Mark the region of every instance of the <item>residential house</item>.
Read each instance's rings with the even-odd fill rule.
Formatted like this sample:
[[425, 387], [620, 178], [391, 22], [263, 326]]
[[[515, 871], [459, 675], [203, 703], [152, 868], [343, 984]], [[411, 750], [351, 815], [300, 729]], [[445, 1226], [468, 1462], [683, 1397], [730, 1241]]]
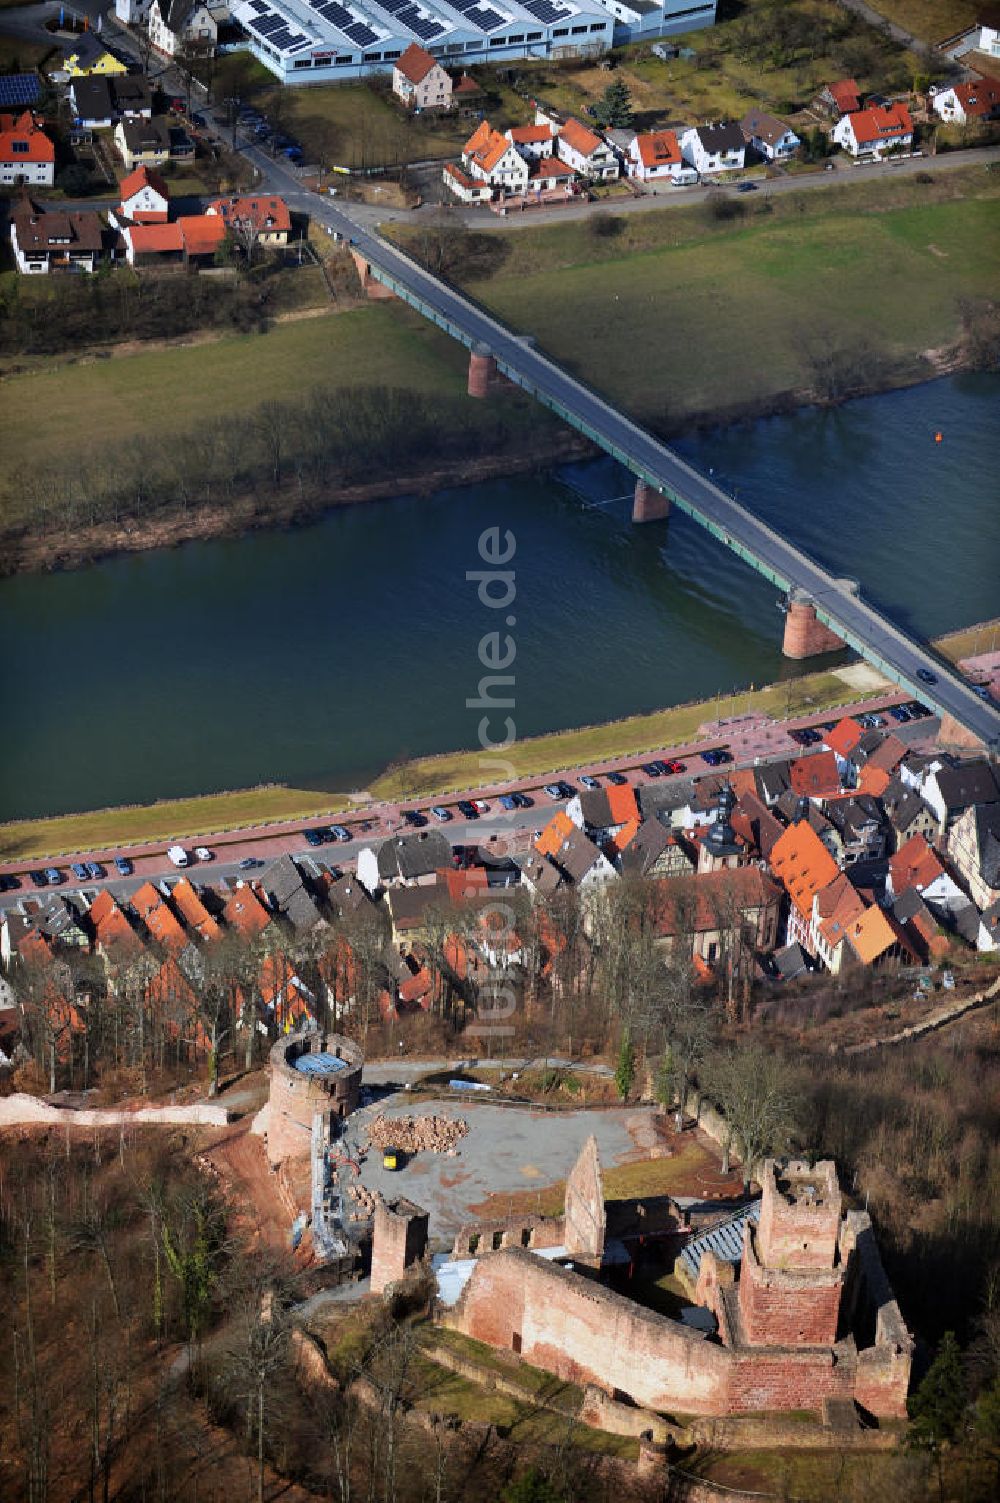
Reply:
[[453, 85], [452, 96], [454, 106], [461, 111], [479, 110], [486, 97], [482, 88], [470, 74], [463, 73]]
[[189, 932], [193, 933], [202, 943], [211, 943], [221, 938], [221, 929], [215, 918], [210, 914], [197, 890], [185, 875], [175, 883], [171, 890], [171, 900], [179, 917]]
[[442, 181], [451, 193], [465, 203], [488, 203], [492, 196], [492, 188], [487, 180], [472, 177], [455, 164], [447, 163], [442, 170]]
[[937, 919], [915, 888], [909, 888], [891, 903], [892, 920], [902, 927], [908, 943], [916, 959], [922, 963], [926, 963], [940, 960], [949, 948], [949, 940], [942, 931]]
[[921, 834], [931, 841], [937, 837], [938, 821], [934, 812], [915, 789], [907, 785], [897, 773], [892, 777], [881, 795], [881, 801], [889, 822], [896, 850], [915, 834]]
[[980, 916], [980, 924], [977, 939], [977, 950], [985, 952], [991, 952], [1000, 949], [1000, 899], [992, 904]]
[[169, 160], [171, 152], [170, 128], [164, 117], [153, 117], [149, 119], [122, 119], [116, 125], [113, 134], [114, 144], [129, 173], [139, 166], [156, 167], [161, 166]]
[[822, 111], [835, 119], [861, 110], [861, 92], [854, 78], [848, 78], [824, 86], [817, 95], [815, 103]]
[[818, 836], [839, 867], [843, 865], [843, 842], [839, 832], [827, 817], [819, 805], [804, 797], [797, 797], [790, 788], [783, 794], [775, 807], [775, 812], [789, 825], [799, 822], [807, 823]]
[[250, 196], [218, 199], [208, 204], [207, 213], [220, 215], [229, 229], [240, 229], [248, 224], [255, 231], [258, 243], [267, 246], [287, 246], [291, 225], [290, 214], [284, 199], [274, 196]]
[[68, 93], [70, 106], [76, 126], [91, 129], [110, 128], [117, 116], [111, 85], [112, 79], [81, 75], [71, 80]]
[[261, 876], [259, 885], [271, 909], [283, 917], [298, 935], [310, 932], [323, 921], [319, 908], [297, 864], [290, 855], [285, 854], [270, 863]]
[[140, 166], [120, 182], [119, 186], [121, 214], [127, 219], [137, 224], [165, 224], [169, 217], [169, 192], [163, 177], [145, 166]]
[[120, 117], [150, 119], [153, 112], [153, 85], [144, 77], [128, 75], [111, 78], [107, 81], [115, 114]]
[[506, 137], [530, 164], [546, 157], [552, 157], [555, 149], [556, 132], [548, 121], [542, 123], [511, 127], [506, 132]]
[[43, 896], [32, 915], [32, 921], [42, 935], [54, 945], [78, 949], [89, 949], [92, 941], [92, 930], [89, 920], [84, 919], [85, 905], [82, 899], [75, 900], [60, 894], [50, 893]]
[[537, 193], [563, 188], [570, 195], [573, 190], [572, 186], [577, 176], [575, 170], [567, 163], [557, 159], [553, 156], [543, 158], [531, 166], [529, 174], [528, 190]]
[[152, 0], [115, 0], [115, 12], [117, 19], [127, 26], [134, 27], [141, 27], [147, 23], [151, 7]]
[[692, 858], [686, 846], [676, 835], [656, 818], [643, 820], [632, 838], [620, 852], [619, 866], [622, 877], [657, 878], [691, 874], [693, 870]]
[[748, 144], [764, 159], [769, 162], [785, 160], [797, 151], [801, 140], [786, 123], [764, 111], [753, 108], [740, 120], [740, 128]]
[[12, 215], [10, 236], [18, 271], [25, 274], [46, 274], [52, 271], [76, 271], [93, 272], [104, 255], [104, 228], [98, 214], [91, 212], [43, 211], [29, 200], [23, 199]]
[[691, 956], [713, 966], [728, 956], [737, 972], [745, 974], [755, 952], [762, 953], [773, 951], [777, 940], [780, 909], [780, 890], [756, 865], [730, 869], [721, 869], [698, 877], [672, 878], [657, 882], [653, 912], [657, 941], [668, 950], [683, 942], [691, 944]]
[[463, 162], [470, 177], [488, 184], [492, 189], [506, 193], [522, 193], [527, 189], [529, 165], [509, 140], [490, 126], [488, 121], [484, 120], [466, 143], [462, 152]]
[[892, 902], [908, 891], [913, 890], [932, 906], [951, 907], [964, 905], [965, 895], [948, 874], [940, 857], [923, 836], [918, 835], [913, 837], [889, 858], [886, 877], [886, 896]]
[[878, 861], [886, 854], [888, 843], [888, 832], [882, 808], [876, 800], [868, 795], [861, 794], [844, 799], [828, 800], [824, 806], [826, 818], [839, 834], [842, 845], [842, 865], [852, 865], [858, 862]]
[[982, 910], [992, 906], [1000, 896], [1000, 802], [971, 805], [960, 814], [952, 826], [947, 839], [947, 853], [957, 874], [964, 883], [974, 903]]
[[754, 774], [758, 795], [768, 809], [773, 809], [790, 786], [789, 779], [790, 761], [779, 760], [762, 764], [754, 769]]
[[844, 970], [897, 960], [910, 951], [903, 932], [875, 905], [867, 905], [845, 875], [841, 873], [825, 888], [814, 894], [808, 947], [832, 974], [837, 975]]
[[875, 106], [863, 111], [844, 115], [831, 130], [831, 139], [854, 157], [873, 156], [878, 159], [890, 152], [911, 148], [913, 139], [913, 124], [908, 110], [904, 104], [895, 104], [887, 107]]
[[0, 114], [0, 186], [50, 186], [54, 183], [55, 161], [55, 146], [31, 111], [26, 110], [18, 114]]
[[453, 102], [453, 85], [450, 76], [436, 59], [417, 43], [411, 43], [394, 64], [392, 74], [392, 90], [409, 110], [449, 110]]
[[69, 44], [67, 54], [62, 63], [62, 70], [71, 78], [85, 76], [103, 76], [124, 75], [128, 71], [126, 62], [105, 45], [100, 36], [94, 32], [86, 31]]
[[920, 795], [938, 817], [938, 839], [943, 839], [951, 826], [969, 806], [995, 804], [1000, 800], [1000, 790], [994, 770], [986, 760], [972, 760], [958, 763], [933, 762], [924, 774], [920, 786]]
[[947, 123], [965, 124], [985, 122], [1000, 118], [1000, 81], [992, 78], [983, 77], [938, 90], [932, 100], [932, 109]]
[[264, 933], [273, 921], [272, 915], [252, 885], [239, 880], [225, 904], [222, 915], [224, 924], [238, 933], [246, 940], [254, 939]]
[[816, 833], [807, 822], [801, 820], [789, 826], [773, 847], [770, 860], [771, 871], [788, 893], [791, 903], [788, 921], [787, 943], [799, 942], [811, 949], [810, 929], [815, 895], [833, 882], [839, 873], [837, 864]]
[[96, 953], [101, 956], [110, 972], [121, 962], [133, 959], [141, 954], [144, 947], [122, 908], [108, 889], [104, 888], [99, 891], [89, 909], [88, 918], [94, 929], [94, 948]]
[[665, 782], [655, 781], [640, 785], [637, 791], [639, 806], [644, 819], [654, 818], [676, 830], [683, 830], [691, 827], [699, 821], [698, 800], [694, 780], [690, 778], [669, 779]]
[[671, 130], [657, 130], [633, 135], [627, 151], [627, 176], [642, 181], [670, 180], [676, 182], [683, 182], [690, 177], [691, 170], [685, 162], [676, 133]]
[[226, 225], [220, 215], [206, 214], [179, 217], [176, 223], [183, 237], [184, 257], [189, 264], [212, 264], [226, 236]]
[[732, 815], [732, 825], [735, 832], [744, 842], [750, 852], [769, 863], [772, 850], [786, 828], [770, 811], [756, 793], [744, 792], [739, 797]]
[[[570, 821], [568, 830], [561, 829], [558, 841], [549, 841], [555, 847], [544, 852], [570, 883], [584, 891], [594, 888], [616, 878], [617, 872], [596, 844]], [[541, 851], [542, 841], [536, 841], [536, 850]]]
[[165, 56], [172, 57], [187, 49], [208, 53], [214, 52], [218, 37], [218, 23], [226, 13], [226, 7], [208, 4], [203, 0], [152, 0], [148, 20], [148, 30], [151, 43], [156, 50]]
[[699, 875], [725, 868], [731, 869], [746, 864], [749, 856], [745, 841], [736, 832], [731, 822], [736, 803], [736, 796], [728, 782], [718, 791], [715, 818], [705, 831], [697, 832], [697, 871]]
[[452, 867], [452, 851], [448, 839], [439, 830], [422, 830], [411, 835], [401, 835], [383, 841], [377, 851], [367, 846], [359, 852], [357, 862], [357, 879], [372, 896], [381, 889], [418, 885], [435, 885], [439, 870]]
[[131, 895], [130, 905], [148, 932], [154, 942], [176, 955], [181, 953], [187, 948], [189, 941], [182, 926], [157, 887], [147, 880]]
[[792, 792], [799, 798], [821, 799], [836, 795], [841, 791], [840, 773], [834, 752], [825, 750], [794, 759], [789, 768], [789, 781]]
[[640, 820], [635, 788], [628, 784], [617, 786], [609, 784], [596, 789], [586, 789], [570, 798], [565, 807], [565, 813], [572, 822], [598, 843], [611, 838], [630, 822]]
[[180, 225], [175, 223], [125, 225], [122, 229], [126, 261], [131, 266], [144, 268], [184, 263], [184, 237]]
[[533, 898], [544, 898], [549, 896], [559, 887], [563, 885], [565, 880], [562, 872], [545, 856], [533, 851], [518, 861], [522, 884], [526, 887]]
[[711, 172], [742, 170], [745, 164], [746, 142], [740, 126], [734, 122], [688, 128], [679, 139], [684, 159], [701, 175]]
[[398, 947], [410, 947], [425, 940], [432, 915], [446, 908], [450, 902], [447, 889], [436, 881], [420, 885], [402, 886], [391, 886], [386, 893], [386, 902], [390, 920], [393, 943]]
[[[598, 134], [574, 118], [568, 118], [561, 127], [556, 138], [556, 155], [582, 177], [595, 181], [612, 181], [619, 177], [619, 163], [614, 151]], [[544, 111], [536, 110], [536, 124], [552, 123]]]

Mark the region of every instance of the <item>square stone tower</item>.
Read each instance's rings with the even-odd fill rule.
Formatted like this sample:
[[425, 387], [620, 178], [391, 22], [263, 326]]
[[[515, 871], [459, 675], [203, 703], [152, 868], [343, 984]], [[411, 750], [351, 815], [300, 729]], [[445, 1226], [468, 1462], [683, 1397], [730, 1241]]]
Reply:
[[408, 1200], [401, 1198], [389, 1203], [379, 1200], [374, 1216], [371, 1276], [371, 1292], [376, 1295], [403, 1278], [406, 1270], [422, 1258], [427, 1244], [429, 1213]]
[[739, 1302], [745, 1341], [753, 1345], [794, 1346], [830, 1346], [836, 1339], [844, 1272], [840, 1254], [842, 1201], [833, 1161], [822, 1161], [810, 1167], [805, 1161], [791, 1161], [782, 1169], [769, 1159], [762, 1169], [762, 1199], [759, 1225], [746, 1224], [739, 1285]]

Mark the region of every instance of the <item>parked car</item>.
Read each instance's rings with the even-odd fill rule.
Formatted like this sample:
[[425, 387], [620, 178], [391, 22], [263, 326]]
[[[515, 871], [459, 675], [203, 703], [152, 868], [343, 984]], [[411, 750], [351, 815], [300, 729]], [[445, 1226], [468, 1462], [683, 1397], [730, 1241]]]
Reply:
[[922, 682], [932, 685], [937, 682], [937, 675], [930, 670], [922, 666], [917, 668], [916, 675]]
[[17, 890], [21, 887], [20, 879], [12, 874], [0, 876], [0, 892]]
[[468, 800], [462, 800], [457, 803], [458, 812], [466, 819], [473, 820], [478, 818], [478, 811], [475, 804]]
[[83, 881], [87, 880], [88, 876], [88, 872], [84, 863], [71, 863], [71, 872], [78, 880]]
[[44, 875], [46, 885], [58, 885], [64, 881], [64, 874], [60, 869], [52, 867], [45, 869]]
[[736, 184], [736, 190], [739, 193], [748, 193], [757, 190], [758, 185], [754, 182], [750, 181], [746, 181]]
[[642, 765], [640, 770], [650, 778], [656, 778], [661, 775], [660, 764], [655, 761]]
[[207, 125], [207, 120], [205, 114], [200, 111], [193, 111], [191, 115], [192, 123], [197, 126], [203, 128]]
[[434, 818], [440, 822], [447, 822], [451, 820], [452, 816], [450, 810], [442, 806], [432, 806], [430, 811]]
[[682, 761], [674, 759], [666, 763], [667, 772], [673, 775], [680, 774], [686, 772], [686, 764]]
[[211, 849], [203, 846], [195, 847], [195, 856], [199, 861], [206, 862], [210, 861], [214, 859], [214, 854]]
[[590, 790], [597, 790], [600, 786], [598, 779], [590, 775], [581, 775], [580, 780], [583, 787]]
[[322, 834], [316, 829], [310, 828], [303, 831], [304, 838], [309, 846], [313, 848], [321, 846], [324, 842]]
[[911, 719], [910, 713], [905, 706], [894, 706], [889, 708], [888, 712], [892, 719], [898, 723], [905, 723]]
[[329, 833], [332, 839], [339, 842], [349, 842], [351, 838], [351, 831], [346, 827], [339, 824], [335, 824], [330, 827]]
[[481, 814], [489, 811], [489, 803], [481, 799], [473, 800], [476, 810]]
[[125, 877], [132, 875], [134, 869], [131, 860], [122, 856], [114, 858], [114, 864], [117, 872], [120, 876]]
[[401, 814], [404, 821], [409, 826], [418, 828], [426, 825], [427, 821], [426, 816], [415, 810], [402, 810]]
[[514, 795], [505, 794], [500, 796], [499, 801], [501, 808], [509, 812], [515, 810], [518, 806]]
[[526, 793], [518, 791], [511, 795], [515, 802], [515, 807], [526, 809], [533, 807], [534, 799]]
[[626, 776], [619, 772], [610, 772], [605, 775], [607, 782], [615, 786], [623, 786], [627, 784], [628, 780]]
[[928, 707], [917, 701], [907, 703], [905, 707], [911, 720], [918, 720], [924, 718], [928, 718], [932, 712]]
[[254, 869], [264, 864], [258, 857], [248, 856], [241, 859], [238, 864], [238, 869], [244, 871]]
[[47, 877], [44, 871], [34, 870], [28, 874], [33, 885], [38, 888], [45, 888], [48, 884]]
[[543, 790], [551, 799], [556, 800], [560, 799], [564, 797], [561, 783], [550, 783], [545, 785]]
[[719, 766], [732, 760], [731, 754], [725, 749], [720, 748], [711, 750], [701, 753], [702, 760], [711, 766]]
[[106, 873], [105, 868], [100, 862], [90, 861], [85, 863], [88, 877], [92, 880], [104, 879]]

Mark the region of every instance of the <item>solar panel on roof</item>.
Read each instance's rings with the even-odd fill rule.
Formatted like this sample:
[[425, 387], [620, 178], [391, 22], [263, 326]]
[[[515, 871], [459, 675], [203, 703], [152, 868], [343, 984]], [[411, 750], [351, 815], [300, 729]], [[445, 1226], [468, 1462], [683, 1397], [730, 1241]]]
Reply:
[[27, 105], [37, 102], [40, 96], [40, 82], [36, 74], [22, 73], [0, 77], [0, 105]]
[[260, 34], [268, 37], [274, 32], [285, 28], [286, 24], [282, 18], [272, 13], [262, 17], [255, 22], [251, 23]]
[[378, 40], [377, 33], [364, 23], [357, 22], [345, 28], [345, 33], [360, 46], [367, 46]]
[[252, 8], [258, 15], [263, 15], [267, 14], [269, 7], [268, 0], [251, 0]]
[[504, 18], [494, 10], [477, 5], [465, 11], [466, 18], [485, 32], [491, 31], [504, 24]]
[[545, 24], [551, 24], [557, 21], [571, 16], [573, 12], [548, 0], [521, 0], [524, 9]]

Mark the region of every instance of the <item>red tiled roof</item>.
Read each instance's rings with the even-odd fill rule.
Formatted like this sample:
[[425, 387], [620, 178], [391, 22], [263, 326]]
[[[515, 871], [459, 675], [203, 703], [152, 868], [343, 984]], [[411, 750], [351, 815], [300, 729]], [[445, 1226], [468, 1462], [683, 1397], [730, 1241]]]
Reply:
[[259, 232], [289, 232], [291, 227], [290, 213], [284, 200], [276, 196], [262, 195], [216, 199], [208, 207], [207, 214], [219, 214], [228, 226], [237, 222], [250, 221]]
[[183, 236], [184, 248], [188, 256], [213, 253], [225, 239], [226, 225], [219, 215], [201, 214], [203, 215], [181, 216], [176, 222]]
[[182, 252], [184, 248], [184, 238], [179, 224], [150, 224], [140, 223], [130, 227], [128, 233], [135, 255]]
[[898, 104], [887, 107], [876, 106], [867, 110], [851, 113], [849, 117], [853, 134], [858, 144], [867, 144], [912, 133], [912, 120], [905, 105]]
[[454, 85], [453, 94], [466, 95], [480, 95], [483, 91], [476, 81], [469, 75], [463, 73], [458, 82]]
[[120, 200], [122, 204], [147, 187], [164, 199], [169, 199], [169, 191], [165, 180], [155, 171], [143, 165], [139, 167], [125, 177], [119, 184]]
[[237, 930], [246, 937], [251, 937], [264, 931], [271, 922], [271, 916], [250, 885], [239, 882], [223, 909], [223, 917], [226, 924]]
[[919, 893], [944, 874], [945, 869], [939, 857], [922, 834], [915, 834], [888, 860], [893, 893], [897, 896], [909, 889], [914, 887]]
[[565, 811], [560, 809], [556, 811], [549, 823], [544, 827], [534, 845], [535, 850], [542, 856], [554, 856], [561, 848], [564, 841], [572, 834], [576, 827]]
[[97, 946], [103, 950], [120, 951], [130, 950], [134, 952], [143, 949], [141, 942], [123, 912], [108, 889], [102, 889], [97, 895], [89, 911], [90, 918], [95, 927]]
[[570, 147], [584, 156], [589, 156], [604, 144], [600, 138], [590, 129], [574, 118], [570, 118], [565, 123], [560, 132], [562, 139], [568, 143]]
[[171, 897], [175, 907], [186, 924], [204, 941], [214, 940], [220, 937], [221, 931], [214, 918], [210, 915], [187, 877], [182, 877], [172, 889]]
[[574, 178], [576, 174], [574, 169], [566, 163], [562, 162], [551, 156], [545, 156], [533, 167], [529, 175], [530, 180], [559, 179]]
[[484, 119], [480, 123], [463, 148], [463, 155], [473, 155], [485, 146], [489, 141], [493, 131], [488, 121]]
[[517, 126], [507, 130], [507, 137], [512, 143], [521, 145], [540, 144], [554, 140], [551, 128], [546, 124]]
[[[19, 115], [7, 114], [0, 115], [0, 160], [6, 164], [26, 163], [34, 165], [55, 162], [55, 148], [53, 143], [39, 127], [30, 111], [25, 111]], [[15, 143], [21, 149], [14, 151]]]
[[1000, 110], [1000, 81], [984, 76], [977, 81], [961, 83], [955, 86], [954, 93], [966, 116], [973, 118], [985, 118]]
[[841, 113], [846, 114], [858, 109], [860, 102], [860, 90], [854, 79], [850, 78], [828, 85], [828, 91]]
[[894, 928], [881, 909], [874, 905], [867, 908], [862, 915], [850, 924], [847, 935], [849, 941], [863, 964], [870, 964], [896, 943], [906, 939]]
[[770, 865], [775, 876], [781, 881], [799, 912], [807, 919], [811, 917], [813, 896], [832, 882], [838, 873], [837, 864], [816, 833], [806, 821], [800, 821], [787, 829], [771, 850]]
[[488, 876], [485, 867], [471, 867], [466, 869], [442, 869], [438, 874], [447, 889], [449, 899], [453, 903], [460, 903], [486, 891], [488, 886]]
[[395, 63], [395, 68], [414, 85], [419, 84], [436, 65], [436, 59], [417, 43], [411, 43]]
[[823, 738], [827, 747], [845, 759], [857, 745], [864, 734], [864, 730], [857, 721], [850, 717], [845, 717], [836, 725], [832, 731], [825, 733]]
[[837, 794], [840, 790], [840, 779], [835, 756], [832, 751], [825, 751], [796, 759], [790, 766], [789, 773], [790, 788], [800, 797], [819, 797], [826, 794]]
[[696, 876], [679, 876], [657, 879], [653, 883], [653, 915], [657, 936], [667, 938], [683, 929], [697, 933], [709, 932], [726, 927], [738, 913], [763, 908], [779, 899], [779, 889], [756, 865], [737, 868], [721, 869]]
[[634, 141], [643, 167], [652, 168], [680, 164], [682, 157], [675, 133], [671, 131], [654, 131], [637, 135]]

